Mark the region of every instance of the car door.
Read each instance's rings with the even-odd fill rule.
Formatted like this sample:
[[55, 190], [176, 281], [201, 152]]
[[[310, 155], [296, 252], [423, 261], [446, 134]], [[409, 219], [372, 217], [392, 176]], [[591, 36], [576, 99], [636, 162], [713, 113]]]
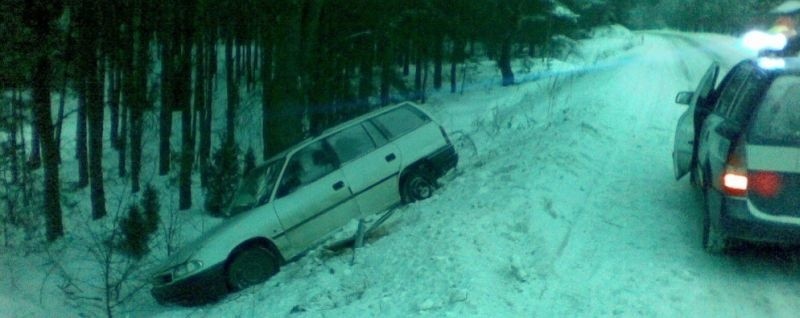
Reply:
[[290, 241], [300, 250], [305, 250], [317, 241], [359, 215], [359, 210], [350, 190], [347, 179], [341, 169], [335, 155], [329, 147], [320, 140], [308, 145], [291, 156], [281, 178], [274, 203], [277, 215], [281, 222]]
[[[342, 163], [342, 171], [346, 178], [350, 181], [349, 185], [363, 215], [379, 212], [385, 210], [400, 201], [398, 182], [399, 169], [401, 161], [396, 147], [388, 142], [382, 135], [376, 135], [377, 131], [371, 124], [367, 122], [350, 127], [330, 136], [327, 140]], [[367, 129], [371, 130], [372, 134], [368, 133]]]
[[[714, 176], [721, 175], [728, 157], [731, 144], [738, 138], [748, 121], [754, 107], [763, 94], [766, 83], [766, 77], [753, 64], [743, 63], [730, 73], [733, 74], [724, 86], [720, 87], [721, 91], [718, 103], [704, 125], [701, 132], [701, 141], [698, 147], [698, 155], [707, 164], [705, 168]], [[719, 178], [711, 178], [712, 183], [716, 184]]]
[[683, 113], [678, 122], [676, 129], [673, 154], [674, 171], [676, 179], [679, 179], [688, 173], [695, 159], [695, 152], [696, 148], [695, 143], [698, 124], [696, 121], [704, 119], [703, 113], [707, 112], [709, 97], [714, 88], [719, 71], [719, 65], [714, 61], [706, 72], [693, 94], [687, 110]]

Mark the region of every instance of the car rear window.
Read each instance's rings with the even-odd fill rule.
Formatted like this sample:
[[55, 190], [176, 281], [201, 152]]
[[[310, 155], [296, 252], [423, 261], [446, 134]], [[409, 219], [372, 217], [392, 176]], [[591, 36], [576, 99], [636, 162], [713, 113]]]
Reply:
[[391, 139], [395, 138], [411, 131], [427, 123], [430, 119], [422, 112], [410, 106], [404, 106], [380, 115], [374, 118], [378, 125], [380, 127], [388, 134], [388, 138]]
[[755, 115], [750, 132], [749, 138], [751, 143], [777, 145], [800, 146], [800, 76], [790, 75], [786, 75], [777, 78], [774, 80]]

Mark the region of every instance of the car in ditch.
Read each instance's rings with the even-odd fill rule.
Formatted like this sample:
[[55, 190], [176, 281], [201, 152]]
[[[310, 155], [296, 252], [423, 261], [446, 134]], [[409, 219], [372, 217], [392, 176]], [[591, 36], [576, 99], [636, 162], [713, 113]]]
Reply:
[[719, 66], [715, 62], [711, 65], [695, 91], [678, 93], [675, 102], [690, 105], [677, 124], [673, 156], [676, 178], [680, 179], [687, 174], [704, 195], [703, 247], [709, 252], [718, 253], [726, 251], [734, 240], [791, 244], [800, 243], [800, 58], [789, 58], [765, 57], [745, 60], [735, 65], [717, 85]]
[[274, 275], [287, 260], [295, 259], [352, 220], [387, 210], [399, 204], [429, 198], [438, 185], [437, 180], [457, 165], [458, 156], [444, 128], [414, 103], [406, 102], [377, 110], [332, 128], [287, 150], [254, 169], [245, 176], [229, 209], [231, 217], [184, 248], [154, 273], [151, 294], [161, 303], [200, 304], [215, 300], [231, 291], [236, 291], [262, 282]]

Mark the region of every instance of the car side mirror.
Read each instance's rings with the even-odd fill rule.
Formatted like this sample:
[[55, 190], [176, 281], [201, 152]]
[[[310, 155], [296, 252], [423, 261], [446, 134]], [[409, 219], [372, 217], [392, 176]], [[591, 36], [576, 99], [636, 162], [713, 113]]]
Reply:
[[720, 124], [715, 130], [715, 132], [723, 137], [728, 140], [734, 140], [739, 137], [742, 129], [741, 125], [734, 121], [730, 120], [726, 120]]
[[676, 95], [675, 102], [675, 103], [685, 105], [690, 105], [691, 102], [694, 96], [694, 92], [690, 91], [683, 91], [685, 92], [680, 92]]

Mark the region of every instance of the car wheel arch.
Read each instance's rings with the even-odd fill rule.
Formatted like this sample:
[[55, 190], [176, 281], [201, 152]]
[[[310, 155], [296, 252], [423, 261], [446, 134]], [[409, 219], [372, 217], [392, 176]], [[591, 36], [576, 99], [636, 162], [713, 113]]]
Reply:
[[226, 270], [230, 264], [237, 254], [241, 253], [241, 252], [250, 248], [259, 247], [265, 248], [274, 254], [277, 258], [280, 264], [285, 264], [285, 259], [280, 251], [273, 241], [267, 238], [263, 237], [256, 237], [245, 241], [241, 243], [232, 250], [229, 254], [226, 260], [225, 266]]

